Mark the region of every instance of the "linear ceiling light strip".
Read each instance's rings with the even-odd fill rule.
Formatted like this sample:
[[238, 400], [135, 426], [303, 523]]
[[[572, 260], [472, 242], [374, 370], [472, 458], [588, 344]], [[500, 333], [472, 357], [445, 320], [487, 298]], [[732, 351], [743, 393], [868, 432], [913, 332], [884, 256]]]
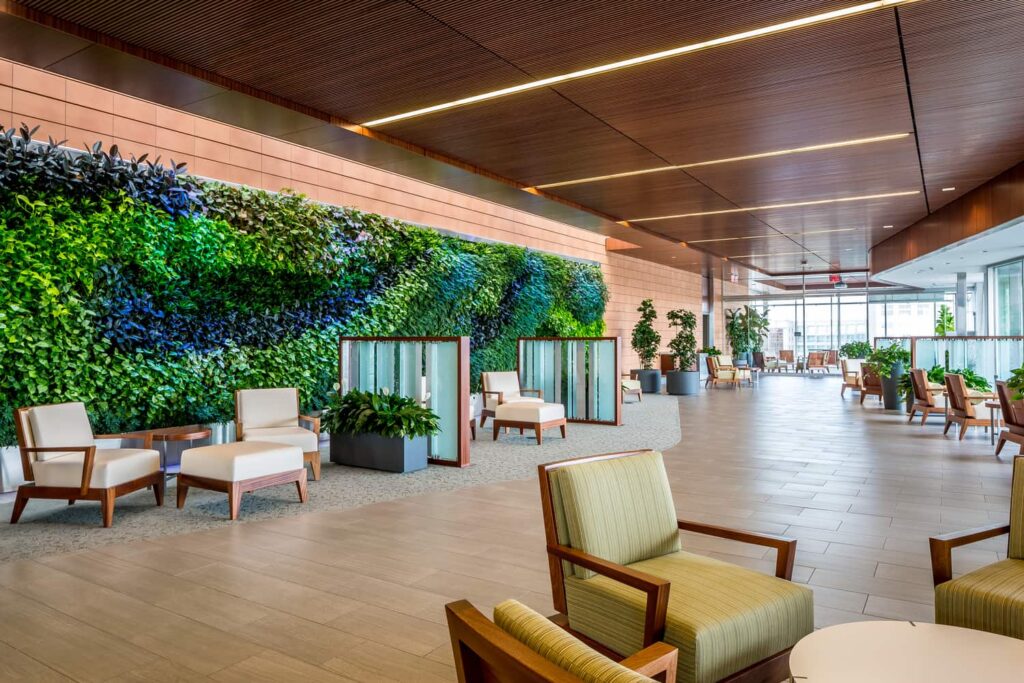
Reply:
[[761, 235], [753, 235], [736, 237], [712, 238], [697, 240], [688, 240], [686, 244], [692, 244], [707, 243], [739, 240], [762, 239], [786, 237], [787, 238], [798, 238], [810, 235], [816, 235], [830, 233], [835, 233], [853, 231], [858, 230], [855, 228], [844, 228], [842, 229], [833, 229], [812, 231], [808, 231], [800, 233], [777, 233]]
[[718, 159], [670, 166], [666, 166], [584, 178], [537, 185], [527, 189], [547, 189], [565, 186], [609, 180], [674, 170], [682, 170], [741, 161], [762, 159], [802, 153], [888, 141], [906, 138], [911, 133], [898, 133], [886, 135], [827, 143]]
[[787, 208], [821, 205], [836, 203], [872, 200], [921, 194], [919, 190], [897, 192], [836, 198], [784, 203], [710, 211], [639, 218], [630, 218], [622, 222], [642, 222], [726, 214]]
[[398, 121], [421, 116], [545, 87], [572, 80], [584, 78], [747, 40], [866, 13], [879, 9], [907, 4], [916, 0], [879, 0], [802, 18], [675, 48], [525, 83], [373, 120], [360, 124], [365, 127], [374, 127]]

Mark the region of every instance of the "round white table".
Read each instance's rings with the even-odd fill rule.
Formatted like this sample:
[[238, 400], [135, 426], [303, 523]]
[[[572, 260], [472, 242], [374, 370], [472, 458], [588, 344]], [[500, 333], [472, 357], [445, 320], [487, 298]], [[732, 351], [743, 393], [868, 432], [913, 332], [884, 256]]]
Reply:
[[818, 630], [799, 641], [790, 654], [790, 668], [794, 679], [801, 683], [969, 683], [1020, 683], [1024, 678], [1024, 641], [986, 632], [949, 626], [903, 621], [867, 621], [842, 624]]

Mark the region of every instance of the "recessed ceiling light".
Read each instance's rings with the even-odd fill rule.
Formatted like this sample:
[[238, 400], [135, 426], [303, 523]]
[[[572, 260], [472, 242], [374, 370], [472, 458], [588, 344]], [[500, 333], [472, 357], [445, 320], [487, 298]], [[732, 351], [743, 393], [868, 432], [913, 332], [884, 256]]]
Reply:
[[746, 40], [853, 16], [884, 8], [907, 4], [915, 0], [879, 0], [831, 11], [696, 43], [533, 81], [512, 86], [373, 120], [360, 124], [365, 127], [372, 127], [447, 110], [587, 77], [735, 43]]
[[949, 187], [944, 187], [940, 190], [944, 192], [949, 192], [957, 190], [955, 186], [951, 186]]
[[894, 227], [894, 225], [889, 224], [887, 225], [883, 225], [882, 227], [887, 230], [889, 229], [893, 229]]
[[906, 191], [868, 195], [862, 195], [846, 197], [774, 204], [712, 211], [639, 218], [631, 218], [626, 221], [639, 222], [725, 214], [765, 210], [808, 206], [857, 201], [879, 199], [920, 194], [918, 190]]
[[759, 153], [670, 166], [664, 166], [646, 169], [570, 180], [544, 184], [523, 188], [526, 191], [534, 192], [539, 189], [544, 189], [609, 180], [674, 170], [683, 170], [691, 168], [796, 154], [857, 145], [868, 144], [899, 139], [908, 137], [911, 133], [898, 133], [873, 137], [848, 140]]

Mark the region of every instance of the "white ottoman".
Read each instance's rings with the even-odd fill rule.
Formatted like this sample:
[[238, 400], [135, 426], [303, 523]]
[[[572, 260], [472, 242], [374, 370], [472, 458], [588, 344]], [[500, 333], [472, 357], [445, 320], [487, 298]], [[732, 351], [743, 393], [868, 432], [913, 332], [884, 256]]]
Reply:
[[294, 482], [297, 486], [300, 502], [305, 503], [307, 499], [306, 479], [302, 447], [268, 442], [246, 441], [201, 447], [185, 450], [181, 457], [181, 467], [177, 483], [177, 508], [183, 507], [190, 487], [226, 492], [228, 496], [231, 521], [238, 519], [241, 494], [272, 486]]
[[493, 438], [497, 440], [500, 428], [504, 427], [511, 428], [518, 427], [522, 435], [524, 428], [534, 429], [538, 445], [542, 444], [542, 430], [559, 426], [562, 437], [566, 437], [566, 421], [564, 408], [563, 404], [551, 403], [523, 402], [517, 401], [496, 406], [495, 411]]

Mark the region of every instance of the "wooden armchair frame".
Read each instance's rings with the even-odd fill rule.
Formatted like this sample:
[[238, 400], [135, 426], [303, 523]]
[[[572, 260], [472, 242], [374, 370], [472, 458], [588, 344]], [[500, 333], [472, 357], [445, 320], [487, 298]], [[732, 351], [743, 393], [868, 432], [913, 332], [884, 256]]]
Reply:
[[[446, 604], [445, 609], [459, 683], [582, 683], [581, 679], [566, 671], [497, 626], [466, 600]], [[665, 683], [674, 683], [678, 657], [677, 648], [658, 642], [619, 662], [623, 666], [655, 680]]]
[[952, 562], [952, 550], [958, 547], [1010, 533], [1010, 524], [993, 524], [958, 532], [954, 532], [929, 538], [929, 542], [934, 586], [950, 581], [953, 577]]
[[[480, 416], [480, 428], [484, 427], [487, 417], [495, 418], [495, 411], [487, 408], [487, 396], [496, 396], [498, 405], [505, 403], [504, 392], [487, 390], [484, 379], [488, 372], [481, 372], [481, 394], [483, 405]], [[525, 388], [520, 386], [519, 391], [519, 395], [530, 394], [536, 394], [537, 398], [543, 399], [543, 389]]]
[[962, 375], [946, 373], [944, 377], [948, 406], [946, 413], [946, 422], [943, 432], [945, 436], [954, 423], [959, 425], [958, 440], [963, 440], [969, 427], [982, 427], [987, 429], [989, 425], [989, 420], [977, 416], [974, 405], [968, 398], [966, 385]]
[[1003, 423], [1006, 428], [1000, 431], [995, 453], [998, 456], [1007, 441], [1020, 445], [1020, 454], [1024, 456], [1024, 400], [1014, 401], [1012, 390], [1007, 387], [1005, 381], [996, 381], [996, 391], [1000, 405]]
[[[305, 422], [309, 425], [308, 429], [315, 434], [319, 444], [320, 430], [320, 417], [301, 414], [301, 405], [298, 388], [295, 388], [296, 406], [296, 412], [299, 423]], [[314, 481], [319, 481], [321, 477], [321, 457], [319, 449], [303, 453], [304, 464], [309, 464]], [[242, 442], [244, 433], [244, 425], [240, 416], [240, 399], [242, 390], [235, 390], [235, 415], [236, 439]], [[248, 389], [254, 391], [259, 389]]]
[[[162, 471], [108, 488], [90, 487], [95, 464], [96, 446], [30, 447], [29, 435], [25, 433], [25, 414], [32, 408], [26, 407], [14, 410], [15, 427], [25, 479], [30, 482], [19, 486], [13, 507], [10, 523], [17, 524], [30, 499], [66, 499], [71, 506], [78, 500], [93, 500], [101, 503], [101, 515], [103, 527], [108, 528], [112, 526], [116, 498], [143, 488], [153, 487], [157, 507], [163, 505], [165, 486], [165, 477]], [[83, 452], [82, 479], [79, 487], [37, 486], [34, 482], [33, 460], [32, 455], [42, 453], [70, 453]], [[127, 433], [94, 435], [94, 440], [117, 439], [143, 439], [143, 449], [152, 449], [152, 432], [129, 432]]]
[[[619, 659], [622, 655], [568, 628], [568, 608], [565, 590], [563, 560], [644, 592], [647, 597], [642, 646], [647, 647], [661, 640], [664, 636], [671, 583], [666, 580], [589, 554], [559, 543], [557, 537], [556, 516], [550, 481], [550, 473], [557, 469], [593, 462], [633, 456], [652, 451], [648, 449], [635, 451], [589, 456], [539, 465], [538, 469], [544, 526], [554, 607], [559, 614], [554, 620], [572, 633], [603, 653]], [[676, 520], [680, 530], [772, 548], [777, 551], [775, 577], [792, 580], [797, 540], [788, 538], [739, 530], [686, 520]], [[788, 663], [789, 649], [754, 664], [724, 680], [734, 683], [785, 679], [789, 674]]]
[[816, 370], [827, 374], [830, 371], [826, 365], [826, 352], [822, 351], [813, 351], [808, 353], [806, 360], [805, 367], [806, 373], [811, 374]]
[[863, 405], [866, 397], [870, 395], [876, 396], [880, 401], [882, 398], [882, 392], [881, 377], [871, 369], [862, 366], [860, 404]]
[[827, 373], [830, 373], [831, 369], [835, 368], [838, 372], [840, 368], [839, 355], [839, 351], [833, 349], [825, 352], [824, 363], [825, 369]]
[[[737, 388], [741, 388], [742, 379], [740, 373], [740, 369], [733, 366], [724, 366], [719, 363], [718, 357], [707, 356], [706, 361], [708, 372], [708, 376], [705, 382], [705, 389], [708, 385], [715, 386], [719, 384], [731, 384]], [[720, 377], [720, 373], [724, 371], [732, 373], [732, 378], [724, 378]], [[753, 373], [750, 369], [745, 371], [749, 373]]]
[[796, 368], [795, 350], [789, 350], [783, 349], [779, 351], [777, 361], [777, 371], [781, 372], [783, 367], [789, 372]]
[[944, 415], [945, 411], [935, 403], [934, 395], [937, 391], [929, 389], [927, 375], [924, 369], [914, 368], [910, 372], [914, 398], [913, 403], [910, 407], [908, 422], [910, 424], [918, 412], [922, 412], [921, 425], [924, 426], [928, 417], [933, 414], [938, 415]]
[[847, 389], [858, 392], [862, 392], [861, 370], [850, 370], [848, 366], [848, 358], [840, 360], [843, 383], [841, 389], [841, 398], [843, 398]]

